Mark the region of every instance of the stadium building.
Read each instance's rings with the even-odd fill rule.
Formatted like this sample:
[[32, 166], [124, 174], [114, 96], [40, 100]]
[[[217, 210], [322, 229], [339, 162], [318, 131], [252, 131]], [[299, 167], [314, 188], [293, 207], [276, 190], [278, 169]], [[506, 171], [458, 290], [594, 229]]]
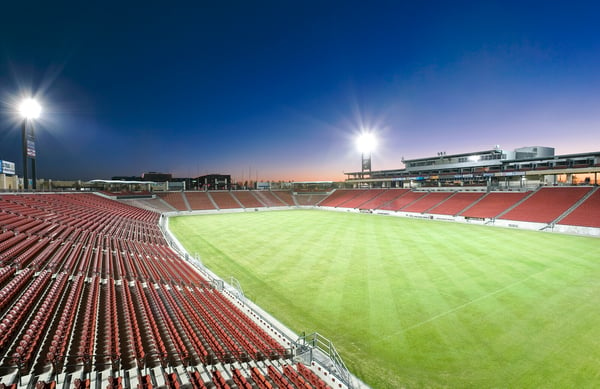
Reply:
[[600, 168], [600, 152], [563, 155], [555, 155], [554, 148], [537, 146], [519, 148], [512, 151], [503, 150], [498, 146], [490, 150], [479, 151], [449, 155], [440, 151], [436, 156], [402, 161], [406, 168], [389, 170], [351, 172], [347, 173], [347, 183], [357, 186], [366, 184], [372, 187], [405, 188], [461, 186], [481, 186], [491, 190], [500, 189], [523, 189], [543, 185], [565, 185], [586, 184], [597, 185]]
[[195, 178], [197, 185], [198, 189], [209, 190], [226, 190], [231, 189], [232, 186], [231, 175], [215, 174], [210, 174]]
[[19, 186], [18, 178], [15, 173], [15, 162], [0, 160], [0, 191], [9, 191], [18, 190]]

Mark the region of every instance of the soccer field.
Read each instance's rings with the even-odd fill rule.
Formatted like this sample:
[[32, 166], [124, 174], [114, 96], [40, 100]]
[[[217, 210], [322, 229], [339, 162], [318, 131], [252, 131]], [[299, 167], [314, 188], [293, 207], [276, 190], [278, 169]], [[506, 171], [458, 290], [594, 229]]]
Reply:
[[306, 210], [295, 210], [178, 217], [170, 218], [170, 229], [191, 254], [199, 253], [205, 265], [226, 280], [232, 275], [239, 280], [247, 296], [297, 333], [318, 332], [332, 340], [351, 371], [374, 388], [427, 387], [579, 387], [596, 387], [600, 378], [600, 239], [556, 234], [362, 214]]

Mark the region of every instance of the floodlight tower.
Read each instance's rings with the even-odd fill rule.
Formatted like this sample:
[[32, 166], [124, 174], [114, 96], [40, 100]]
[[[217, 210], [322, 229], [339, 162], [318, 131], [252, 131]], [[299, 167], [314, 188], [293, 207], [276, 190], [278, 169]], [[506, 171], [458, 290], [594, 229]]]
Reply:
[[372, 152], [375, 148], [377, 143], [375, 135], [372, 132], [364, 130], [358, 137], [356, 142], [358, 150], [361, 152], [361, 178], [364, 178], [366, 171], [370, 176], [371, 170], [371, 156]]
[[28, 98], [23, 100], [19, 107], [19, 112], [23, 118], [22, 127], [22, 140], [24, 189], [29, 190], [28, 169], [28, 159], [31, 159], [32, 171], [32, 189], [36, 190], [36, 154], [35, 145], [34, 122], [41, 114], [41, 107], [37, 101], [32, 98]]

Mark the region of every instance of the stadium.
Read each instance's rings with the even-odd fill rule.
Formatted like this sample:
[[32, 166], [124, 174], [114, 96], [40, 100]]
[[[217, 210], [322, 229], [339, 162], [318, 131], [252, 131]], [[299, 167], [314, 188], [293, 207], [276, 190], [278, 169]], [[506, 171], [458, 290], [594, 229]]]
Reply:
[[[7, 162], [0, 177], [6, 191], [0, 195], [0, 386], [4, 388], [324, 388], [474, 386], [589, 386], [597, 378], [598, 338], [594, 335], [600, 321], [593, 313], [599, 269], [595, 260], [600, 234], [600, 193], [596, 174], [600, 171], [600, 152], [554, 156], [554, 148], [535, 146], [508, 151], [499, 149], [406, 160], [404, 169], [371, 172], [370, 155], [363, 155], [361, 171], [348, 173], [344, 182], [298, 182], [290, 188], [274, 188], [269, 185], [238, 191], [226, 185], [170, 191], [168, 183], [103, 180], [88, 181], [79, 192], [44, 188], [44, 183], [15, 176], [15, 163]], [[578, 347], [584, 348], [566, 361], [563, 352]], [[24, 148], [24, 164], [36, 156]]]
[[159, 2], [3, 2], [0, 27], [0, 389], [301, 388], [593, 388], [600, 382], [600, 282], [599, 108], [600, 64], [600, 2], [462, 2], [425, 2]]

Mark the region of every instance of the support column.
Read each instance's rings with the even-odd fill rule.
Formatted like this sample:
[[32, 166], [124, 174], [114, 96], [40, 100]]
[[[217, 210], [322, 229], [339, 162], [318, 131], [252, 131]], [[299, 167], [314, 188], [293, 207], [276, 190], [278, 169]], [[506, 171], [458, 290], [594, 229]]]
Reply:
[[28, 176], [27, 145], [27, 139], [26, 126], [28, 120], [24, 119], [22, 125], [22, 146], [23, 168], [23, 188], [27, 191], [29, 188]]

